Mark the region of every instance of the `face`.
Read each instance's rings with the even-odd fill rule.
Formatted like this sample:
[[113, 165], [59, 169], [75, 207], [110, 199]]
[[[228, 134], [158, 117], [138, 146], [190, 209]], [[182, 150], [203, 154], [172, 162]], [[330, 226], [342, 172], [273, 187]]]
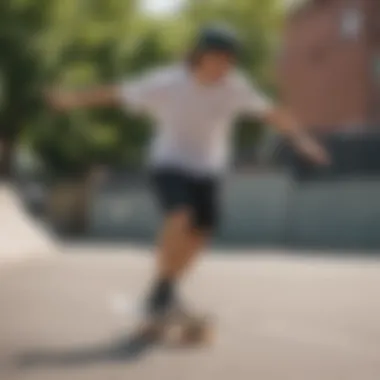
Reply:
[[206, 81], [211, 83], [216, 82], [224, 78], [235, 65], [235, 61], [234, 57], [230, 54], [221, 52], [207, 52], [200, 58], [197, 64], [196, 69], [197, 73]]

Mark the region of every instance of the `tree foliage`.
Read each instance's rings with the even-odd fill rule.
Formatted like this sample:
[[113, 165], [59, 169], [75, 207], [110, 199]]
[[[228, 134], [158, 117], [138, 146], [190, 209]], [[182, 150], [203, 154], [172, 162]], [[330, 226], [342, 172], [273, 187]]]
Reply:
[[[108, 163], [114, 165], [136, 165], [141, 161], [142, 151], [149, 134], [149, 121], [111, 109], [79, 111], [64, 116], [54, 114], [44, 106], [40, 96], [42, 89], [47, 86], [78, 87], [119, 80], [156, 65], [181, 57], [188, 42], [197, 28], [207, 22], [218, 20], [230, 23], [240, 31], [246, 47], [243, 58], [245, 69], [267, 90], [272, 90], [271, 63], [282, 12], [280, 0], [216, 0], [187, 2], [175, 17], [153, 18], [139, 11], [138, 1], [128, 0], [82, 0], [70, 1], [48, 0], [3, 0], [0, 4], [0, 80], [1, 90], [0, 113], [0, 138], [4, 141], [22, 141], [32, 147], [53, 172], [61, 175], [80, 174], [96, 163]], [[250, 141], [256, 138], [255, 131], [251, 129], [245, 129], [240, 141]]]

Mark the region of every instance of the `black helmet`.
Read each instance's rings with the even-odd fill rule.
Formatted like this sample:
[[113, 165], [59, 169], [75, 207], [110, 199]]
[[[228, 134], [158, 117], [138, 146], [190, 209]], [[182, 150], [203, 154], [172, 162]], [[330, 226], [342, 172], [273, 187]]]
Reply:
[[239, 39], [236, 32], [232, 29], [226, 26], [222, 25], [214, 25], [212, 26], [208, 26], [202, 29], [196, 38], [195, 45], [193, 49], [193, 54], [198, 54], [209, 51], [219, 51], [228, 53], [234, 56], [238, 56], [240, 52], [241, 46]]

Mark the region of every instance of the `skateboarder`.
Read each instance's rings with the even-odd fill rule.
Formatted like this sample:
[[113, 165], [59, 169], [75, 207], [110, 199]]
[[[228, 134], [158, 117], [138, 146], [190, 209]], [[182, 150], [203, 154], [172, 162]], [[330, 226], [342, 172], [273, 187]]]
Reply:
[[248, 81], [236, 67], [241, 48], [239, 39], [233, 31], [223, 26], [211, 26], [201, 30], [185, 60], [163, 68], [156, 69], [139, 77], [114, 85], [101, 86], [83, 91], [52, 91], [47, 93], [47, 100], [57, 110], [65, 111], [81, 107], [119, 106], [150, 115], [155, 121], [155, 134], [150, 151], [149, 160], [153, 189], [164, 215], [157, 248], [157, 263], [154, 283], [147, 299], [147, 309], [151, 316], [164, 315], [177, 301], [176, 291], [178, 282], [206, 245], [218, 222], [220, 182], [230, 157], [231, 132], [234, 119], [239, 115], [243, 114], [262, 119], [266, 123], [272, 125], [285, 135], [298, 151], [317, 164], [328, 164], [329, 158], [325, 150], [309, 136], [288, 112], [277, 106]]

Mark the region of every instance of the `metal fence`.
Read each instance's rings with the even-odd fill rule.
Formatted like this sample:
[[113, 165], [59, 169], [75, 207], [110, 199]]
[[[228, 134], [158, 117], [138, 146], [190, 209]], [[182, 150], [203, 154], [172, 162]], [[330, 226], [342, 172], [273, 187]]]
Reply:
[[[223, 195], [222, 221], [216, 237], [216, 242], [223, 244], [276, 245], [287, 246], [350, 248], [380, 248], [380, 135], [351, 135], [331, 136], [324, 140], [333, 157], [333, 164], [326, 168], [317, 168], [298, 156], [285, 145], [278, 152], [277, 159], [281, 159], [282, 168], [273, 169], [236, 171], [226, 178]], [[90, 235], [103, 238], [142, 239], [146, 241], [153, 241], [160, 223], [160, 216], [149, 189], [147, 176], [140, 172], [122, 174], [118, 173], [109, 176], [92, 191], [88, 218]]]

